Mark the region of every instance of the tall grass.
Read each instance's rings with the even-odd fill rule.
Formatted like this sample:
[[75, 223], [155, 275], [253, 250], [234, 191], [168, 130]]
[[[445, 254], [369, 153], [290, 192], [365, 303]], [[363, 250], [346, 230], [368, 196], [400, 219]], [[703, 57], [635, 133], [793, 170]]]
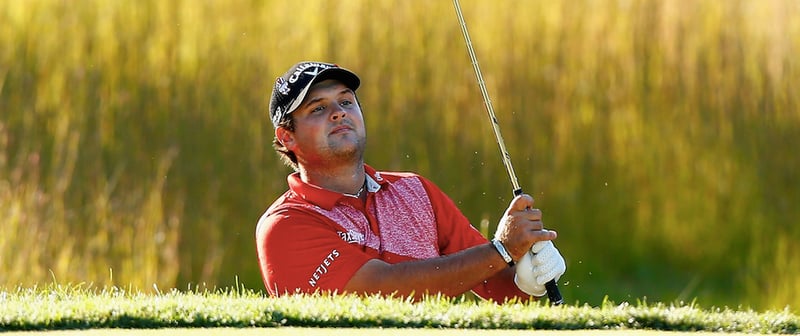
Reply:
[[[271, 149], [272, 128], [265, 117], [267, 98], [273, 79], [298, 59], [335, 61], [359, 73], [365, 86], [359, 90], [370, 136], [367, 161], [379, 169], [418, 171], [437, 182], [475, 223], [488, 222], [490, 232], [511, 195], [450, 1], [82, 1], [33, 0], [0, 2], [0, 212], [0, 284], [25, 286], [48, 281], [167, 287], [191, 284], [230, 285], [237, 275], [247, 287], [261, 288], [253, 241], [254, 224], [263, 209], [284, 190], [287, 172]], [[746, 1], [464, 1], [462, 6], [509, 150], [522, 184], [544, 211], [546, 224], [561, 232], [557, 243], [569, 263], [561, 284], [566, 300], [599, 303], [606, 294], [615, 302], [647, 297], [652, 301], [700, 300], [706, 303], [771, 308], [800, 307], [800, 251], [793, 244], [800, 236], [800, 159], [795, 148], [800, 138], [800, 70], [796, 56], [800, 50], [800, 4], [790, 0]]]

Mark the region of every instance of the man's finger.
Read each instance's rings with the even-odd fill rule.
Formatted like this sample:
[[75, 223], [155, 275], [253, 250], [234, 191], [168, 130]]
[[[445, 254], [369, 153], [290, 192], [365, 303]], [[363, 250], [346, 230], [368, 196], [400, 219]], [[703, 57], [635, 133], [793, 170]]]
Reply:
[[543, 222], [539, 220], [531, 220], [532, 225], [531, 228], [532, 231], [540, 231], [544, 229]]
[[521, 194], [513, 199], [510, 205], [509, 209], [513, 211], [522, 211], [533, 206], [534, 201], [531, 195], [525, 194]]
[[538, 241], [544, 241], [553, 240], [557, 238], [557, 232], [553, 230], [542, 229], [540, 230], [536, 230], [532, 233], [539, 238]]
[[526, 209], [522, 211], [525, 213], [527, 219], [534, 221], [540, 221], [542, 218], [542, 212], [540, 209], [532, 208], [526, 208]]

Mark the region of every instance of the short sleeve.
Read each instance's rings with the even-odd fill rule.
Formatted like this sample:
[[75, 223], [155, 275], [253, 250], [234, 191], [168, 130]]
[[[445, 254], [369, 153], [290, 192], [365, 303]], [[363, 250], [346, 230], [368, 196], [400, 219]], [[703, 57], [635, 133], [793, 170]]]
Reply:
[[359, 245], [348, 243], [340, 237], [340, 232], [345, 232], [338, 225], [324, 217], [293, 208], [274, 211], [266, 214], [260, 219], [256, 232], [258, 258], [265, 286], [271, 295], [281, 295], [287, 293], [307, 293], [331, 291], [341, 291], [356, 271], [372, 258]]

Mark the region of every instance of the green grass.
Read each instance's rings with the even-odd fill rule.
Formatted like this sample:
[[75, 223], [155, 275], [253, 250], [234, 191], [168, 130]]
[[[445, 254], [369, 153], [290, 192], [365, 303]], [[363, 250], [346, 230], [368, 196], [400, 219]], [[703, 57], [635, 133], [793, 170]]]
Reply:
[[[635, 330], [631, 329], [621, 330], [519, 330], [497, 329], [493, 330], [479, 329], [437, 329], [429, 328], [425, 329], [393, 328], [317, 328], [295, 327], [282, 327], [280, 328], [178, 328], [144, 330], [140, 329], [103, 329], [46, 331], [32, 332], [28, 331], [8, 332], [7, 336], [126, 336], [130, 335], [139, 336], [207, 336], [214, 335], [237, 336], [295, 336], [299, 335], [312, 336], [441, 336], [507, 336], [511, 335], [540, 336], [649, 336], [669, 334], [675, 336], [679, 336], [680, 332], [667, 332], [655, 330]], [[688, 336], [704, 336], [719, 335], [719, 332], [682, 332]], [[725, 335], [733, 335], [731, 332]]]
[[[9, 332], [3, 335], [14, 336], [126, 336], [130, 335], [139, 336], [207, 336], [214, 335], [237, 336], [295, 336], [299, 335], [312, 336], [428, 336], [507, 336], [512, 335], [543, 336], [649, 336], [669, 334], [675, 336], [679, 336], [681, 332], [669, 332], [654, 330], [615, 329], [601, 330], [520, 330], [497, 329], [493, 330], [481, 329], [448, 329], [418, 328], [414, 329], [406, 328], [318, 328], [296, 327], [282, 327], [278, 328], [177, 328], [144, 330], [140, 329], [93, 329], [89, 330], [29, 331]], [[706, 336], [719, 335], [719, 332], [692, 332], [683, 332], [687, 336]], [[734, 335], [732, 332], [724, 335]]]
[[597, 307], [569, 305], [552, 307], [540, 302], [526, 304], [516, 303], [501, 305], [483, 301], [445, 299], [432, 297], [416, 302], [396, 298], [343, 296], [295, 296], [272, 298], [247, 290], [175, 290], [157, 294], [144, 294], [115, 287], [96, 289], [85, 286], [50, 285], [42, 288], [22, 288], [0, 292], [0, 331], [123, 328], [143, 329], [162, 328], [244, 328], [267, 327], [360, 328], [505, 329], [531, 329], [570, 330], [587, 329], [739, 332], [754, 333], [797, 333], [800, 329], [800, 317], [787, 311], [757, 311], [715, 308], [703, 309], [698, 304], [616, 303], [608, 301]]

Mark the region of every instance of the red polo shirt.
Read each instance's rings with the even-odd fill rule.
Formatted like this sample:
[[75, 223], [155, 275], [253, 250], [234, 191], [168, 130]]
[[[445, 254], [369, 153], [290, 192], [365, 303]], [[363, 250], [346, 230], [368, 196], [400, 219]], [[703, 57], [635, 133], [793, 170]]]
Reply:
[[[429, 180], [413, 173], [377, 172], [365, 164], [367, 175], [367, 198], [365, 206], [357, 198], [328, 190], [303, 182], [297, 172], [288, 176], [289, 189], [270, 206], [259, 220], [256, 235], [259, 262], [265, 286], [271, 295], [290, 293], [312, 293], [316, 291], [340, 291], [358, 269], [371, 259], [380, 259], [388, 263], [432, 258], [453, 253], [473, 246], [487, 243], [487, 239], [475, 229], [449, 198]], [[520, 293], [514, 288], [507, 291], [491, 291], [498, 301]], [[487, 292], [483, 285], [473, 290], [484, 298]]]

